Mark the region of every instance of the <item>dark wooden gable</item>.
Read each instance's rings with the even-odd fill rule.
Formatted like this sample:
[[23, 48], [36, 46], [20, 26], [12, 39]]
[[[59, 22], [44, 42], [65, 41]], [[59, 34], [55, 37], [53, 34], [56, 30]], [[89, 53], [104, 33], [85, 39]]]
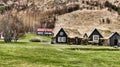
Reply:
[[[62, 27], [58, 33], [57, 32], [56, 38], [56, 42], [59, 43], [58, 41], [58, 37], [66, 37], [66, 42], [63, 43], [67, 43], [67, 35], [63, 28]], [[62, 35], [61, 33], [62, 31]]]
[[86, 32], [83, 36], [83, 38], [86, 38], [84, 39], [88, 38], [88, 36]]
[[93, 39], [93, 35], [99, 35], [99, 38], [103, 38], [103, 37], [100, 32], [96, 29], [90, 34], [89, 38], [91, 42]]
[[[66, 36], [67, 38], [67, 35], [62, 27], [58, 33], [57, 33], [56, 37], [61, 36]], [[60, 32], [63, 32], [63, 35], [60, 35]]]
[[114, 37], [116, 34], [119, 38], [120, 36], [117, 32], [116, 32], [111, 36], [110, 37], [110, 38]]
[[109, 39], [110, 42], [110, 46], [120, 46], [119, 42], [120, 36], [117, 32], [116, 32], [112, 34]]

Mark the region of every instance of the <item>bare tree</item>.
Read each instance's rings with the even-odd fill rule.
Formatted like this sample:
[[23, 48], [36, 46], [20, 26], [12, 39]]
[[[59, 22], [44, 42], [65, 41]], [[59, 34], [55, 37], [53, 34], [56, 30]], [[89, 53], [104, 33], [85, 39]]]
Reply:
[[17, 41], [18, 39], [19, 38], [24, 35], [24, 26], [22, 22], [23, 21], [21, 21], [16, 17], [18, 16], [13, 16], [10, 14], [6, 14], [8, 15], [5, 15], [1, 21], [1, 22], [0, 26], [1, 24], [0, 28], [3, 33], [5, 43], [6, 42], [7, 43], [13, 41], [11, 40]]

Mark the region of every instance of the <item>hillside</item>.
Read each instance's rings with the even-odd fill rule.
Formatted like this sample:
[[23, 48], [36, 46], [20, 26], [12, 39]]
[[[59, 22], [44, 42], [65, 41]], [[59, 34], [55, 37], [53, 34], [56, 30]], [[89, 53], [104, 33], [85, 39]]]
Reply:
[[70, 13], [62, 15], [57, 18], [59, 18], [56, 23], [55, 26], [55, 30], [57, 30], [61, 28], [61, 27], [66, 28], [72, 28], [79, 29], [80, 32], [84, 34], [84, 33], [88, 33], [95, 28], [106, 30], [111, 30], [109, 31], [116, 32], [114, 31], [120, 32], [120, 25], [119, 18], [120, 18], [118, 14], [116, 13], [112, 13], [108, 11], [105, 9], [103, 10], [91, 10], [93, 11], [89, 10], [82, 10], [82, 11], [80, 10]]
[[2, 11], [2, 12], [0, 16], [1, 17], [9, 11], [11, 11], [11, 14], [16, 15], [23, 22], [26, 27], [26, 28], [34, 30], [38, 27], [45, 27], [54, 28], [55, 31], [60, 28], [62, 27], [73, 28], [79, 29], [79, 30], [81, 33], [86, 32], [88, 32], [88, 30], [93, 30], [91, 29], [96, 28], [105, 29], [113, 31], [118, 31], [120, 33], [120, 15], [119, 17], [120, 9], [120, 1], [118, 0], [21, 0], [1, 0], [0, 4], [3, 6], [7, 6], [11, 8], [8, 10]]

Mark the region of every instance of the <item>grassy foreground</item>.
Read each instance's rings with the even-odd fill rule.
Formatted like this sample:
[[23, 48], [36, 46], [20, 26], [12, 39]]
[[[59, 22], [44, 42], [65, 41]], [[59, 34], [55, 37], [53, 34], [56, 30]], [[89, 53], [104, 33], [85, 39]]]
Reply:
[[[17, 43], [12, 43], [6, 44], [2, 42], [0, 42], [0, 67], [120, 67], [120, 52], [119, 48], [105, 47], [89, 46], [65, 45], [53, 45], [49, 44], [35, 43], [27, 42], [27, 39], [23, 40], [22, 40]], [[72, 49], [69, 48], [74, 48], [74, 50]]]

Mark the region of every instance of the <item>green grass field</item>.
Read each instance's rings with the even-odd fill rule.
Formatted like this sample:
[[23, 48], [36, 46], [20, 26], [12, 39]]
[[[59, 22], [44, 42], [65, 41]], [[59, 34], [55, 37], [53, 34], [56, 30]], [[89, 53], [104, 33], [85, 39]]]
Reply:
[[[52, 44], [35, 43], [29, 42], [29, 39], [36, 37], [38, 37], [39, 36], [31, 35], [33, 34], [28, 34], [25, 38], [20, 40], [19, 42], [15, 43], [7, 43], [7, 44], [1, 41], [0, 42], [0, 67], [120, 67], [120, 49], [118, 48], [109, 47], [99, 46], [86, 46], [68, 45], [59, 45], [55, 44], [51, 45]], [[40, 35], [39, 38], [47, 40], [51, 39], [48, 37], [40, 37]]]

